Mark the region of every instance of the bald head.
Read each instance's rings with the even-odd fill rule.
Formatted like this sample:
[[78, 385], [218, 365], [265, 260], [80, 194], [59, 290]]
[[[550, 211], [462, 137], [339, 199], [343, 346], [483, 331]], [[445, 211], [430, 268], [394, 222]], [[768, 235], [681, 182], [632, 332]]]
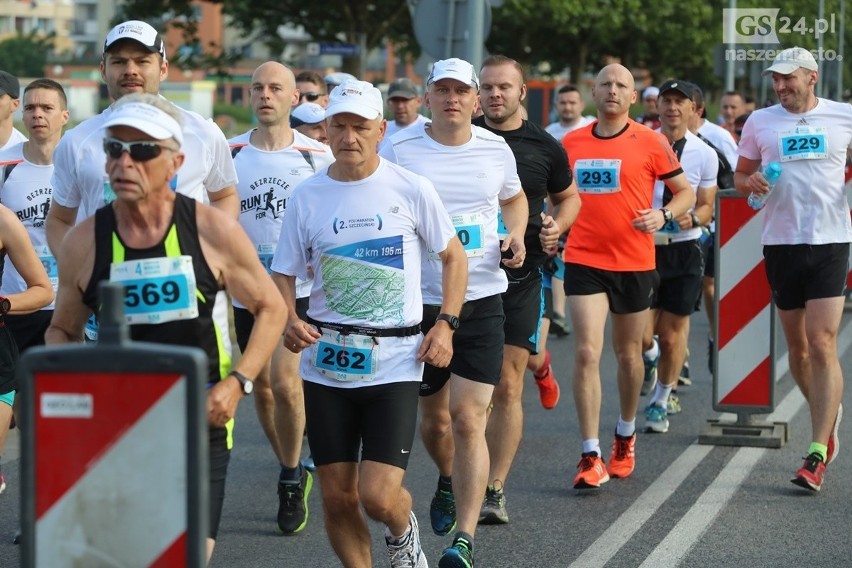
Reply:
[[257, 118], [259, 127], [264, 127], [276, 125], [284, 125], [289, 128], [289, 116], [291, 108], [297, 104], [298, 100], [294, 74], [289, 68], [275, 61], [270, 61], [260, 65], [253, 73], [251, 82], [250, 99], [251, 107]]
[[598, 74], [592, 94], [600, 116], [614, 117], [628, 114], [630, 106], [636, 102], [637, 96], [633, 76], [627, 68], [619, 64], [611, 64], [604, 67]]
[[287, 66], [275, 61], [268, 61], [257, 67], [252, 76], [252, 83], [254, 84], [258, 77], [269, 78], [275, 78], [282, 84], [290, 85], [295, 89], [295, 77], [293, 73]]

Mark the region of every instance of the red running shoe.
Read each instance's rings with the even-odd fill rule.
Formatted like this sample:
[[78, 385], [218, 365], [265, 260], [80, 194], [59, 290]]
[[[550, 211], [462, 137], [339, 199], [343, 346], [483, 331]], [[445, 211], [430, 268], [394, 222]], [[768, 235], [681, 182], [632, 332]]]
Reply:
[[558, 403], [560, 396], [560, 387], [553, 374], [551, 363], [550, 351], [546, 351], [544, 364], [534, 375], [536, 385], [539, 391], [540, 402], [543, 408], [548, 409], [554, 409]]
[[617, 478], [626, 478], [633, 472], [635, 465], [635, 448], [636, 434], [634, 433], [631, 437], [626, 437], [615, 435], [612, 454], [609, 461], [608, 471], [611, 476]]
[[578, 472], [574, 479], [574, 489], [596, 489], [609, 480], [609, 476], [604, 463], [600, 456], [595, 452], [583, 453], [580, 461], [578, 464]]
[[791, 482], [801, 487], [814, 491], [819, 491], [823, 482], [826, 469], [825, 464], [821, 456], [815, 452], [804, 458], [804, 464], [797, 472]]

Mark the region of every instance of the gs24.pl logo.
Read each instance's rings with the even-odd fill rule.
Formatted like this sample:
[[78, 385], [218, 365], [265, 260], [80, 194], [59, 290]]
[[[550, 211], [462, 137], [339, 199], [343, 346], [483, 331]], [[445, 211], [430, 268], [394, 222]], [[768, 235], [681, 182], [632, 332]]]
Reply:
[[796, 37], [810, 36], [816, 38], [829, 34], [836, 34], [836, 15], [833, 13], [824, 18], [817, 18], [802, 16], [779, 16], [780, 8], [762, 8], [758, 9], [723, 9], [723, 42], [728, 43], [751, 44], [780, 44], [779, 35], [790, 41], [795, 41]]

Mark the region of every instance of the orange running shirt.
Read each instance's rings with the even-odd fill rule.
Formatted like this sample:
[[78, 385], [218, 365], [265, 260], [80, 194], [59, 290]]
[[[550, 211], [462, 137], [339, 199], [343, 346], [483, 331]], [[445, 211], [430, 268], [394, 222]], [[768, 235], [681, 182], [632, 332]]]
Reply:
[[683, 172], [680, 165], [665, 136], [629, 119], [627, 125], [619, 134], [609, 138], [601, 138], [593, 133], [597, 122], [567, 134], [562, 141], [579, 190], [582, 204], [579, 214], [569, 233], [564, 254], [564, 261], [610, 271], [645, 271], [655, 269], [655, 253], [653, 236], [634, 229], [631, 221], [638, 216], [638, 210], [651, 208], [655, 179], [664, 180]]

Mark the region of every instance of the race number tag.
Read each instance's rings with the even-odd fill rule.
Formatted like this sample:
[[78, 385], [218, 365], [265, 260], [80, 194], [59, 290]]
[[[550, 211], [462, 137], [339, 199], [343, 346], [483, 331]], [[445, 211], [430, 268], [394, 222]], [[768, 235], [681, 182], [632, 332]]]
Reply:
[[344, 335], [339, 332], [331, 330], [323, 330], [323, 335], [316, 344], [312, 363], [319, 372], [330, 379], [343, 382], [350, 382], [373, 381], [378, 365], [379, 345], [370, 337], [359, 335]]
[[[455, 214], [450, 216], [457, 235], [465, 251], [467, 257], [477, 257], [485, 255], [484, 236], [484, 229], [482, 223], [480, 213], [473, 213], [469, 214]], [[436, 252], [429, 250], [429, 258], [434, 260], [440, 258]]]
[[810, 127], [804, 126], [779, 134], [779, 147], [780, 161], [785, 162], [808, 159], [820, 159], [828, 157], [827, 138], [827, 129], [823, 127]]
[[176, 257], [163, 257], [128, 261], [111, 264], [110, 281], [125, 285], [125, 316], [127, 324], [155, 324], [178, 320], [192, 319], [198, 316], [195, 275], [191, 256], [185, 255]]
[[621, 163], [621, 159], [584, 159], [575, 161], [575, 177], [580, 193], [612, 193], [621, 191], [619, 186]]
[[264, 266], [269, 274], [271, 274], [271, 265], [274, 255], [276, 244], [258, 244], [257, 247], [258, 255], [261, 262]]
[[36, 252], [48, 276], [55, 294], [58, 287], [58, 271], [56, 259], [51, 253], [50, 248], [46, 245], [36, 247]]

